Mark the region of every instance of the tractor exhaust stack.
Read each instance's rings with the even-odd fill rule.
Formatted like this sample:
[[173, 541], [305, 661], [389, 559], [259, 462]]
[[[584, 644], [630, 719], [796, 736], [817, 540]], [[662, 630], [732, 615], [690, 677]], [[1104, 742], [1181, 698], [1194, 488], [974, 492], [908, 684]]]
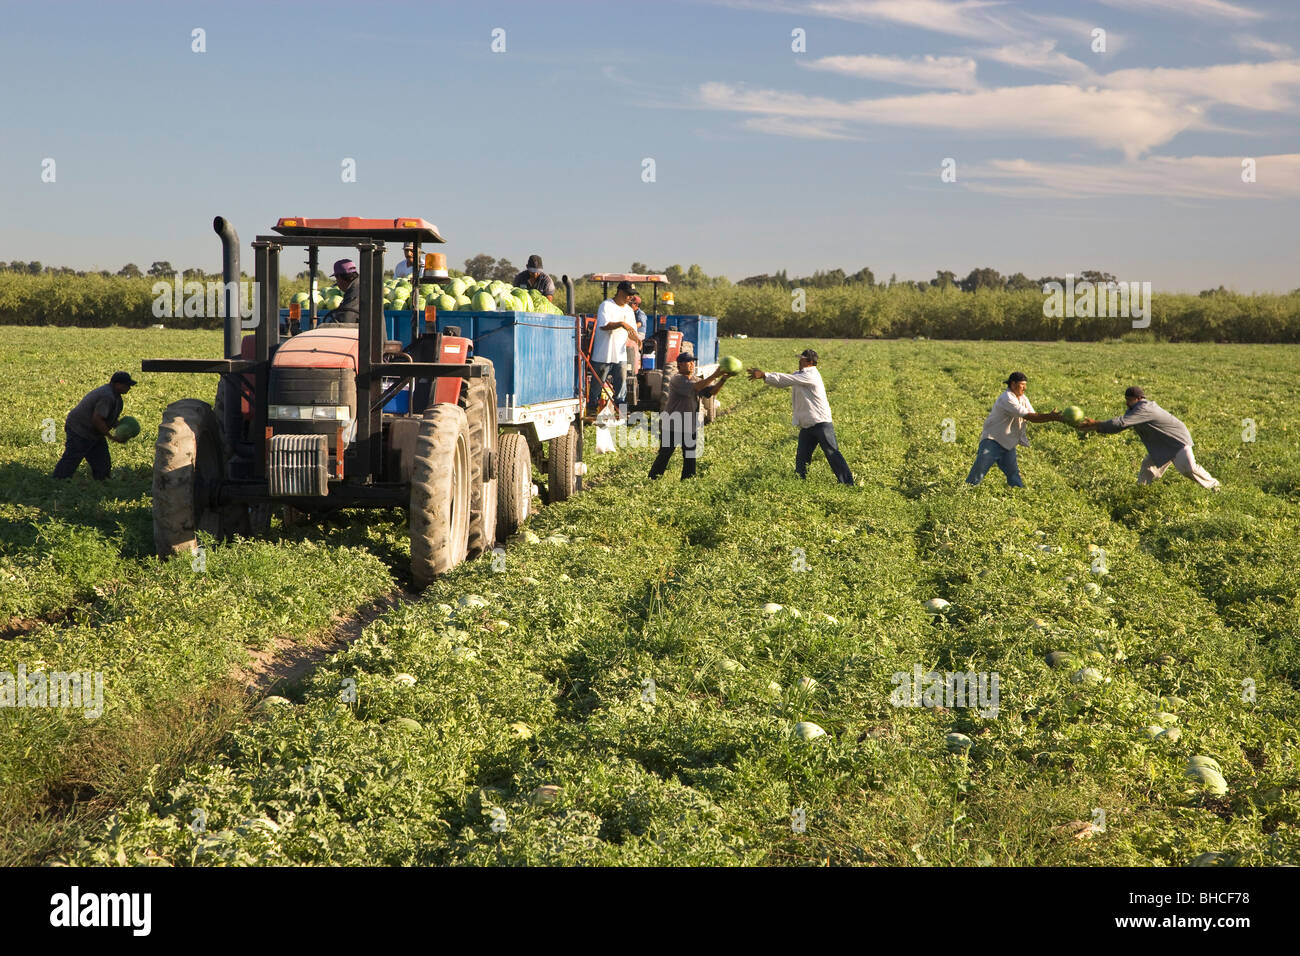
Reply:
[[224, 331], [225, 335], [225, 358], [238, 359], [241, 353], [241, 307], [239, 290], [240, 274], [240, 256], [238, 235], [228, 220], [218, 216], [213, 219], [213, 229], [222, 239], [222, 275], [224, 287], [225, 311]]
[[561, 281], [565, 287], [566, 291], [566, 314], [571, 315], [575, 314], [575, 298], [574, 285], [571, 279], [566, 274], [561, 276]]

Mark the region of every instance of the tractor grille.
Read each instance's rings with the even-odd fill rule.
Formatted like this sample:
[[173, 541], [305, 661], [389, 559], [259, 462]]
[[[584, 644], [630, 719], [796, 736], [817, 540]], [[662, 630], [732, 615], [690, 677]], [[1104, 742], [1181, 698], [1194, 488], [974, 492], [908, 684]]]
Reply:
[[324, 496], [328, 494], [329, 445], [325, 435], [306, 435], [276, 434], [271, 437], [268, 465], [269, 492], [273, 496], [291, 496], [295, 495]]

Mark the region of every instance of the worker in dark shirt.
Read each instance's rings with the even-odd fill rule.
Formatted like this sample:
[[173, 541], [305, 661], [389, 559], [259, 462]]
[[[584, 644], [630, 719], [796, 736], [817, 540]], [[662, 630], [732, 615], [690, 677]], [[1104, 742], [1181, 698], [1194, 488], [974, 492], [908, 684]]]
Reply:
[[109, 383], [93, 389], [69, 412], [65, 422], [65, 452], [53, 471], [53, 477], [58, 479], [71, 478], [84, 458], [89, 463], [93, 479], [102, 481], [108, 478], [111, 468], [111, 460], [106, 439], [119, 443], [125, 443], [111, 432], [120, 419], [123, 407], [123, 397], [136, 383], [126, 371], [113, 373]]
[[662, 476], [675, 448], [680, 445], [683, 453], [682, 480], [692, 478], [696, 475], [698, 422], [701, 397], [709, 397], [717, 394], [731, 375], [720, 368], [706, 379], [698, 380], [694, 379], [695, 361], [693, 354], [683, 353], [677, 357], [677, 373], [671, 379], [663, 409], [659, 416], [661, 446], [648, 475], [653, 480]]
[[1179, 472], [1197, 482], [1202, 487], [1218, 493], [1221, 489], [1220, 483], [1196, 462], [1192, 449], [1193, 440], [1185, 424], [1145, 396], [1144, 390], [1137, 386], [1129, 386], [1125, 392], [1126, 412], [1105, 422], [1084, 418], [1075, 425], [1081, 431], [1095, 431], [1100, 434], [1116, 434], [1130, 428], [1134, 429], [1144, 445], [1147, 453], [1140, 467], [1137, 483], [1145, 485], [1162, 476], [1171, 463]]
[[359, 275], [356, 263], [348, 258], [334, 262], [333, 273], [336, 284], [343, 292], [343, 297], [339, 307], [332, 311], [323, 321], [343, 323], [359, 323]]
[[526, 268], [516, 275], [513, 284], [517, 287], [539, 291], [549, 301], [553, 301], [555, 291], [555, 283], [543, 269], [542, 260], [539, 255], [533, 254], [528, 258]]

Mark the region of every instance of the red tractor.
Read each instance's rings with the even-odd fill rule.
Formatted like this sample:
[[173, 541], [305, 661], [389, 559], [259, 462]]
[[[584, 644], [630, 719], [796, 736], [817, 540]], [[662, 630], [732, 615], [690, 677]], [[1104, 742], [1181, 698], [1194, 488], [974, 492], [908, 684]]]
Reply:
[[[533, 489], [529, 443], [522, 434], [498, 434], [498, 396], [493, 362], [474, 354], [474, 342], [456, 327], [423, 322], [433, 314], [384, 313], [381, 295], [384, 242], [415, 242], [418, 283], [421, 244], [445, 242], [435, 226], [423, 220], [280, 219], [272, 235], [255, 240], [256, 324], [253, 333], [240, 339], [238, 237], [221, 217], [213, 224], [224, 242], [226, 290], [226, 358], [218, 360], [155, 359], [142, 362], [144, 372], [219, 372], [215, 405], [191, 398], [174, 402], [165, 409], [156, 446], [153, 488], [154, 538], [160, 556], [192, 552], [200, 530], [219, 538], [269, 529], [271, 509], [312, 514], [347, 507], [400, 507], [409, 510], [412, 576], [418, 588], [514, 532], [528, 516]], [[360, 299], [360, 322], [324, 324], [281, 341], [278, 302], [279, 253], [283, 247], [309, 247], [313, 272], [319, 248], [356, 250]], [[571, 342], [567, 356], [574, 380], [568, 394], [577, 410], [577, 321], [561, 317]], [[392, 334], [398, 318], [410, 320], [410, 333]]]

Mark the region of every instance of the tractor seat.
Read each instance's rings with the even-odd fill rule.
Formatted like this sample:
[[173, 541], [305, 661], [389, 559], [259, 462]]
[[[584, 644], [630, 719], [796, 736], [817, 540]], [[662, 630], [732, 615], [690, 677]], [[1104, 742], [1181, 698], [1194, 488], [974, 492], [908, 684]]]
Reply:
[[[403, 343], [397, 340], [386, 340], [383, 346], [382, 361], [386, 362], [397, 361], [411, 361], [410, 356], [405, 354], [405, 347]], [[405, 356], [399, 359], [398, 356]]]

